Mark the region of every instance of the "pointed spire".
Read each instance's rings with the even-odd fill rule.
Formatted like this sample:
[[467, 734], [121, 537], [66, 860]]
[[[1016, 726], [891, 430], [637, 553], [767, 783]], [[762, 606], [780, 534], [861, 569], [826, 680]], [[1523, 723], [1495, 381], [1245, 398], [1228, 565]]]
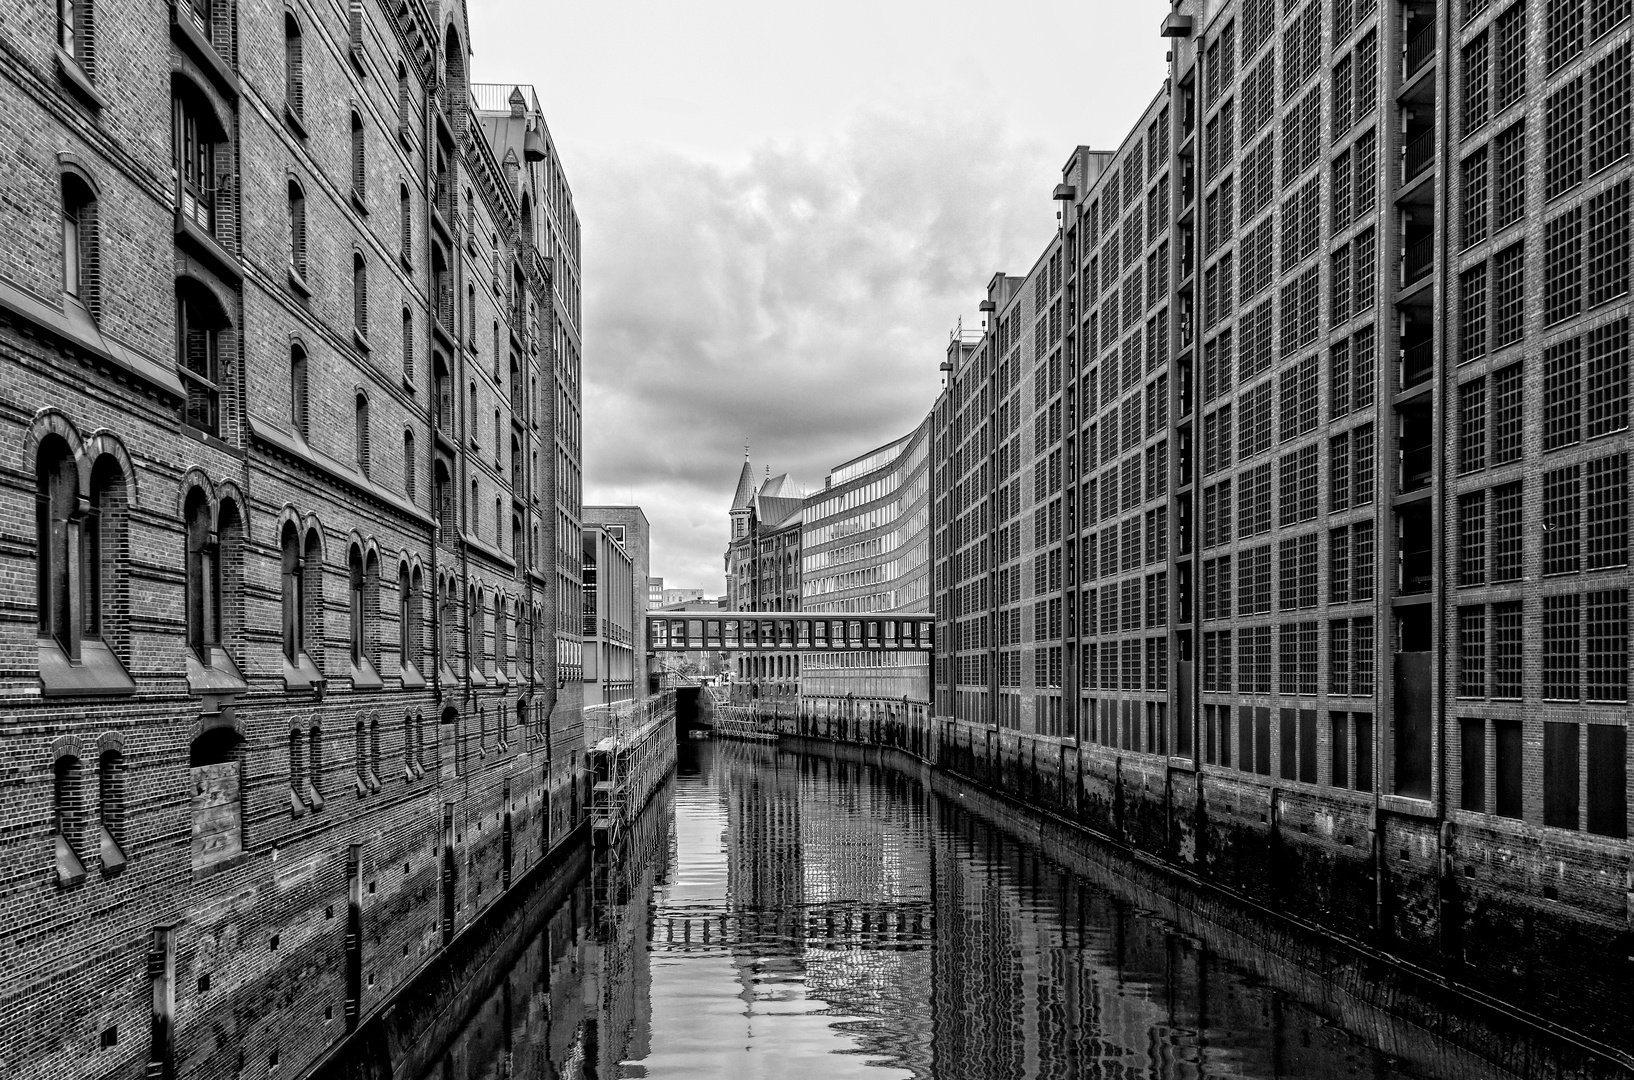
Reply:
[[747, 453], [740, 472], [731, 508], [734, 513], [749, 510], [754, 491], [752, 468]]

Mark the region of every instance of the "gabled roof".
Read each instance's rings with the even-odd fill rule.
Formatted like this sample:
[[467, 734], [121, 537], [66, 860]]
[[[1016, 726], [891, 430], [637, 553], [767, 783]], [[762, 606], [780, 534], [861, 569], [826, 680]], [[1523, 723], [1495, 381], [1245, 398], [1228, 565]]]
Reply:
[[731, 508], [733, 512], [750, 509], [751, 500], [754, 495], [754, 488], [752, 467], [746, 455], [739, 477]]

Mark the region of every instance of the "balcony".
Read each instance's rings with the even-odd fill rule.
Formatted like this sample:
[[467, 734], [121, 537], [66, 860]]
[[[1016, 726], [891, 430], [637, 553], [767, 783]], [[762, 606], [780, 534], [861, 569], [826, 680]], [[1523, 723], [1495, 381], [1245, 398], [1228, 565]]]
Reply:
[[1404, 80], [1409, 80], [1434, 57], [1436, 46], [1436, 34], [1433, 24], [1414, 34], [1407, 44], [1405, 58]]
[[1403, 260], [1403, 286], [1407, 286], [1430, 274], [1434, 266], [1435, 254], [1434, 234], [1427, 232], [1415, 239], [1410, 236]]
[[1405, 148], [1403, 181], [1405, 185], [1433, 165], [1435, 154], [1434, 128], [1432, 124], [1410, 138]]
[[1433, 588], [1433, 563], [1432, 532], [1428, 507], [1416, 506], [1402, 511], [1399, 520], [1400, 593], [1404, 595], [1427, 593]]
[[1416, 340], [1404, 340], [1402, 350], [1401, 388], [1406, 389], [1427, 380], [1432, 376], [1434, 368], [1434, 352], [1433, 341], [1427, 333]]

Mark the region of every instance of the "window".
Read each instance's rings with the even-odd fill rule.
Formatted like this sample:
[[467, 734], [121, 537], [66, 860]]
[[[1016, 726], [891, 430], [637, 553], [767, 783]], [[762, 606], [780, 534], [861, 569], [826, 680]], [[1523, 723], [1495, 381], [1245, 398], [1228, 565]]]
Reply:
[[1627, 838], [1627, 803], [1626, 784], [1627, 732], [1623, 724], [1591, 724], [1586, 726], [1587, 744], [1587, 832], [1618, 838]]
[[1631, 45], [1625, 42], [1592, 66], [1588, 75], [1588, 141], [1586, 171], [1590, 177], [1630, 152], [1631, 68]]
[[1551, 74], [1579, 55], [1584, 48], [1584, 12], [1585, 0], [1550, 0], [1546, 10], [1546, 37], [1545, 50], [1546, 70]]
[[98, 240], [98, 202], [92, 188], [81, 176], [66, 172], [62, 178], [62, 222], [63, 288], [65, 293], [78, 299], [94, 318], [100, 314], [100, 252]]
[[354, 413], [354, 435], [356, 462], [359, 471], [366, 479], [370, 474], [370, 435], [369, 402], [367, 396], [360, 392], [355, 396]]
[[173, 100], [173, 133], [176, 183], [175, 200], [183, 219], [207, 234], [215, 235], [218, 186], [226, 181], [226, 175], [218, 177], [215, 166], [216, 144], [227, 139], [212, 111], [198, 92], [192, 89], [178, 93]]
[[94, 75], [95, 68], [94, 27], [94, 7], [90, 0], [58, 0], [58, 43], [64, 53], [76, 60], [87, 75]]
[[1580, 695], [1579, 668], [1580, 660], [1579, 615], [1581, 598], [1577, 594], [1547, 596], [1543, 597], [1543, 699], [1577, 701]]
[[1489, 35], [1488, 31], [1482, 31], [1464, 47], [1462, 68], [1464, 76], [1462, 116], [1462, 132], [1466, 135], [1485, 123], [1490, 113], [1491, 97], [1491, 63]]
[[404, 487], [405, 493], [410, 502], [415, 501], [417, 494], [417, 485], [416, 481], [417, 465], [415, 450], [415, 439], [412, 430], [405, 428], [403, 438], [403, 465]]
[[1495, 61], [1493, 86], [1494, 112], [1500, 112], [1523, 97], [1526, 91], [1526, 50], [1525, 46], [1527, 5], [1523, 2], [1511, 5], [1498, 16], [1493, 25]]
[[1485, 240], [1488, 234], [1488, 189], [1489, 183], [1488, 148], [1483, 146], [1463, 159], [1461, 166], [1463, 189], [1461, 243], [1465, 248]]
[[1496, 815], [1520, 819], [1523, 811], [1523, 752], [1522, 723], [1517, 720], [1494, 720], [1494, 733], [1496, 793], [1495, 810]]
[[1592, 308], [1618, 297], [1625, 296], [1629, 292], [1630, 190], [1629, 181], [1625, 180], [1594, 195], [1587, 205], [1587, 270], [1585, 283], [1587, 287], [1587, 305]]
[[351, 129], [351, 180], [353, 197], [360, 203], [365, 202], [367, 173], [365, 142], [365, 128], [360, 114], [355, 110], [350, 113]]
[[287, 196], [288, 202], [288, 215], [290, 234], [290, 268], [295, 275], [304, 280], [307, 272], [307, 234], [306, 207], [303, 189], [293, 179], [288, 182]]
[[1546, 223], [1544, 237], [1544, 320], [1546, 325], [1555, 323], [1582, 312], [1582, 237], [1583, 208], [1576, 205]]
[[363, 557], [362, 552], [355, 546], [348, 552], [348, 571], [349, 583], [348, 602], [351, 660], [354, 668], [362, 668], [367, 661], [365, 635], [366, 608]]
[[176, 287], [178, 373], [186, 393], [182, 416], [182, 421], [211, 435], [217, 434], [219, 415], [219, 357], [222, 332], [228, 325], [221, 306], [205, 287], [191, 279], [180, 279]]
[[1583, 81], [1579, 78], [1568, 83], [1549, 97], [1546, 107], [1545, 120], [1546, 130], [1545, 199], [1554, 199], [1582, 181], [1584, 173], [1584, 120]]
[[1480, 604], [1458, 608], [1458, 692], [1459, 697], [1482, 698], [1486, 696], [1487, 648], [1486, 608]]
[[126, 767], [121, 744], [103, 749], [98, 758], [98, 817], [101, 863], [104, 874], [115, 872], [126, 866], [125, 793], [125, 777]]
[[299, 121], [304, 118], [304, 72], [302, 38], [299, 25], [292, 14], [286, 14], [284, 36], [286, 89], [285, 101], [287, 110]]
[[1459, 328], [1460, 362], [1468, 362], [1484, 356], [1487, 350], [1487, 329], [1488, 267], [1486, 262], [1481, 262], [1460, 274], [1459, 287], [1460, 319]]
[[1486, 491], [1478, 491], [1458, 497], [1458, 583], [1460, 587], [1485, 584], [1486, 580], [1487, 534]]
[[82, 853], [86, 850], [84, 836], [85, 813], [81, 761], [74, 754], [60, 754], [54, 762], [53, 814], [53, 830], [55, 834], [56, 864], [59, 886], [71, 886], [83, 880], [85, 873]]
[[399, 192], [399, 234], [401, 259], [407, 264], [412, 264], [412, 200], [407, 184], [401, 184]]
[[1486, 379], [1479, 378], [1462, 384], [1459, 388], [1459, 432], [1458, 471], [1463, 474], [1486, 468], [1487, 444]]
[[1494, 583], [1519, 580], [1521, 576], [1523, 551], [1522, 544], [1522, 483], [1518, 481], [1493, 488], [1491, 506], [1492, 528], [1491, 559], [1491, 579]]
[[352, 277], [353, 283], [353, 304], [354, 326], [357, 335], [366, 338], [368, 329], [367, 268], [362, 252], [354, 252]]
[[1544, 722], [1543, 726], [1544, 742], [1543, 785], [1544, 825], [1574, 830], [1579, 827], [1579, 725], [1575, 723]]
[[1491, 211], [1493, 232], [1497, 232], [1520, 220], [1525, 210], [1525, 122], [1518, 122], [1499, 134], [1492, 142], [1494, 180]]
[[1515, 363], [1493, 373], [1491, 386], [1492, 402], [1492, 426], [1491, 463], [1495, 466], [1520, 460], [1524, 417], [1523, 398], [1523, 372], [1521, 363]]
[[414, 376], [414, 329], [412, 313], [409, 308], [405, 306], [402, 311], [402, 358], [403, 376], [405, 380], [412, 380]]
[[71, 571], [71, 559], [77, 559], [78, 504], [79, 492], [78, 475], [72, 452], [65, 441], [56, 435], [42, 441], [36, 461], [37, 610], [39, 638], [54, 640], [72, 659], [78, 652], [77, 614], [73, 587], [75, 575]]
[[310, 437], [310, 405], [307, 358], [304, 349], [297, 345], [292, 347], [290, 358], [290, 407], [291, 425], [293, 433], [305, 442]]

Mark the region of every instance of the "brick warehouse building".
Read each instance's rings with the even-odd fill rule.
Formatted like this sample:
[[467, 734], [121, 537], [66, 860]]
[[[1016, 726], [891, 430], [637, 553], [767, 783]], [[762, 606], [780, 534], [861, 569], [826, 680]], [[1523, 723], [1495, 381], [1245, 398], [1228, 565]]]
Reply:
[[992, 279], [984, 333], [954, 336], [933, 421], [933, 606], [938, 616], [937, 715], [1010, 729], [1081, 742], [1086, 787], [1105, 796], [1087, 812], [1114, 833], [1277, 908], [1409, 958], [1453, 980], [1625, 1049], [1629, 983], [1628, 690], [1629, 207], [1632, 19], [1627, 0], [1228, 0], [1178, 3], [1164, 22], [1171, 76], [1117, 149], [1075, 149], [1055, 190], [1062, 226], [1027, 275]]
[[222, 0], [118, 8], [70, 0], [5, 6], [4, 62], [7, 248], [0, 256], [1, 590], [0, 669], [5, 932], [0, 935], [0, 1071], [9, 1076], [299, 1076], [579, 824], [579, 230], [559, 159], [532, 93], [468, 83], [469, 31], [460, 4], [239, 6]]

